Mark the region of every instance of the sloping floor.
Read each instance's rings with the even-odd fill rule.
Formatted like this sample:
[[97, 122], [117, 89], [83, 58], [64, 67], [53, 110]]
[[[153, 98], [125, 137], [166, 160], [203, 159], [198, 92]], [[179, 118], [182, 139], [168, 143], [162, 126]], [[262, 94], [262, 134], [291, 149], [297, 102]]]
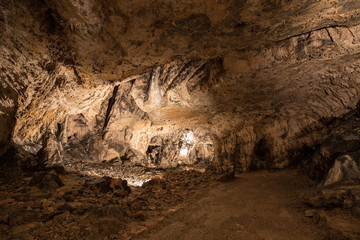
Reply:
[[251, 240], [270, 239], [279, 240], [284, 239], [324, 239], [328, 233], [316, 224], [312, 218], [307, 218], [304, 213], [306, 206], [304, 202], [305, 196], [316, 190], [316, 186], [308, 178], [294, 170], [285, 170], [276, 172], [258, 171], [239, 175], [233, 180], [221, 183], [216, 183], [205, 189], [201, 196], [181, 205], [179, 210], [170, 215], [150, 231], [146, 231], [132, 239], [163, 239], [169, 240], [192, 239], [196, 240], [225, 239]]

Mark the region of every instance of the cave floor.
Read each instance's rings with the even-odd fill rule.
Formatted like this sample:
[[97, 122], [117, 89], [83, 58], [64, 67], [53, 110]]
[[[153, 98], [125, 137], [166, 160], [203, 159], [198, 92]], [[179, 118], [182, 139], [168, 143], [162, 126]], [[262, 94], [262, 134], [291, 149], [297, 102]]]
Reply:
[[255, 239], [327, 239], [349, 239], [337, 233], [328, 235], [330, 230], [327, 225], [321, 224], [316, 216], [306, 217], [305, 212], [313, 212], [304, 203], [305, 198], [316, 190], [314, 183], [296, 170], [283, 170], [274, 172], [258, 171], [239, 175], [233, 180], [214, 185], [206, 189], [199, 198], [186, 203], [175, 213], [166, 219], [150, 232], [145, 232], [134, 239], [192, 239], [196, 240], [203, 239]]
[[[32, 173], [33, 177], [25, 176], [16, 180], [14, 176], [20, 176], [17, 172], [6, 171], [7, 175], [0, 184], [0, 239], [122, 239], [126, 240], [135, 239], [245, 239], [250, 240], [267, 239], [360, 239], [360, 218], [352, 216], [349, 209], [313, 209], [306, 203], [307, 199], [315, 194], [320, 189], [299, 170], [259, 171], [240, 174], [233, 178], [219, 177], [208, 171], [202, 173], [194, 171], [165, 170], [162, 179], [154, 179], [146, 183], [141, 187], [132, 187], [131, 192], [125, 181], [117, 179], [93, 177], [71, 173], [64, 175], [51, 170]], [[56, 183], [57, 178], [63, 182], [60, 187]]]

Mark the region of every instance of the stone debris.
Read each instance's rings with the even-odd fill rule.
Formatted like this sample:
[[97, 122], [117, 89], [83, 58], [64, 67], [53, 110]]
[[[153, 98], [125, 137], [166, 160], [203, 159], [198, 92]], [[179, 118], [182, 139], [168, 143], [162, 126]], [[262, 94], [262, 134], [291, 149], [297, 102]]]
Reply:
[[359, 239], [360, 235], [360, 216], [359, 212], [360, 202], [360, 183], [357, 179], [356, 181], [347, 181], [320, 188], [317, 193], [307, 198], [306, 203], [314, 208], [312, 209], [305, 210], [305, 216], [313, 218], [315, 223], [322, 227], [328, 229], [328, 235], [329, 239]]
[[304, 212], [306, 217], [314, 217], [314, 215], [316, 211], [317, 210], [309, 209], [308, 210], [304, 210], [306, 211]]
[[180, 207], [176, 207], [176, 208], [169, 209], [163, 212], [164, 217], [165, 216], [169, 216], [174, 213], [181, 209]]
[[48, 171], [36, 172], [34, 177], [31, 180], [29, 184], [29, 186], [35, 186], [39, 188], [39, 189], [51, 191], [55, 190], [60, 187], [64, 185], [56, 171], [52, 170], [50, 171]]
[[323, 210], [319, 210], [321, 211], [316, 211], [314, 212], [314, 216], [313, 216], [316, 223], [320, 225], [321, 226], [326, 226], [328, 222], [328, 217], [325, 211]]
[[337, 208], [335, 207], [344, 208], [351, 208], [356, 206], [360, 206], [360, 182], [359, 181], [355, 182], [342, 183], [342, 184], [321, 189], [314, 195], [307, 199], [308, 204], [316, 208]]
[[37, 171], [31, 177], [22, 178], [18, 183], [0, 185], [0, 239], [94, 239], [129, 239], [157, 226], [165, 218], [181, 209], [180, 204], [188, 199], [196, 196], [197, 191], [215, 181], [216, 177], [209, 171], [202, 173], [192, 170], [187, 171], [171, 170], [164, 171], [162, 178], [156, 178], [147, 182], [141, 187], [128, 187], [127, 181], [108, 177], [93, 177], [71, 173], [61, 176], [53, 169]]

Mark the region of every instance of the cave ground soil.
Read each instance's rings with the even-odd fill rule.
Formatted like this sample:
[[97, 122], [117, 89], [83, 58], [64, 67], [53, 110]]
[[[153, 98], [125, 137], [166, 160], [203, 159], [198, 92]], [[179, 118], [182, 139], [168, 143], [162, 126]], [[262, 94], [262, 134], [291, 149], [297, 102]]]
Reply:
[[264, 171], [255, 171], [237, 175], [232, 179], [215, 176], [210, 172], [200, 173], [196, 171], [166, 171], [162, 179], [153, 180], [141, 187], [132, 187], [131, 194], [121, 181], [70, 174], [59, 176], [65, 185], [54, 189], [39, 189], [35, 186], [29, 186], [30, 177], [26, 177], [15, 183], [2, 183], [0, 194], [0, 239], [139, 239], [245, 239], [249, 240], [266, 239], [359, 239], [360, 218], [355, 218], [345, 209], [314, 209], [306, 204], [306, 199], [318, 191], [317, 185], [298, 170]]
[[305, 211], [310, 209], [304, 204], [306, 196], [316, 191], [316, 185], [310, 180], [296, 170], [282, 170], [273, 172], [265, 171], [258, 171], [237, 175], [235, 179], [225, 182], [214, 184], [205, 190], [197, 199], [186, 202], [179, 211], [167, 218], [152, 231], [145, 232], [135, 239], [248, 239], [308, 239], [327, 239], [329, 236], [327, 227], [317, 224], [314, 218], [305, 216]]
[[[233, 179], [225, 182], [212, 182], [198, 197], [186, 202], [176, 209], [172, 215], [164, 220], [151, 231], [145, 231], [134, 239], [165, 239], [169, 240], [174, 239], [227, 239], [247, 240], [290, 239], [330, 239], [335, 240], [360, 239], [360, 216], [358, 212], [354, 217], [354, 213], [350, 208], [329, 206], [325, 208], [315, 208], [308, 204], [308, 199], [316, 195], [322, 190], [301, 171], [296, 169], [272, 171], [263, 170], [240, 174]], [[351, 187], [359, 189], [360, 184], [356, 184]]]

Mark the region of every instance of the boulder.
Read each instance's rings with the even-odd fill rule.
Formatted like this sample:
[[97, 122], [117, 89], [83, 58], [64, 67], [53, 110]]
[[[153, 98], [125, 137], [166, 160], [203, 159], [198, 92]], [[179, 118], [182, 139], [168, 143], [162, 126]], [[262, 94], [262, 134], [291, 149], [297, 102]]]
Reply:
[[64, 185], [61, 179], [55, 170], [51, 170], [49, 171], [43, 171], [35, 173], [34, 177], [31, 180], [29, 184], [31, 186], [35, 186], [42, 190], [52, 191]]
[[114, 192], [118, 192], [118, 190], [121, 190], [127, 193], [129, 193], [131, 192], [131, 188], [127, 185], [127, 181], [126, 180], [118, 179], [114, 179], [109, 177], [105, 177], [99, 182], [95, 184], [96, 188], [102, 193]]
[[323, 185], [325, 186], [333, 184], [339, 182], [343, 181], [356, 179], [360, 179], [360, 175], [359, 164], [350, 156], [348, 155], [344, 155], [337, 158], [333, 166], [329, 171]]

